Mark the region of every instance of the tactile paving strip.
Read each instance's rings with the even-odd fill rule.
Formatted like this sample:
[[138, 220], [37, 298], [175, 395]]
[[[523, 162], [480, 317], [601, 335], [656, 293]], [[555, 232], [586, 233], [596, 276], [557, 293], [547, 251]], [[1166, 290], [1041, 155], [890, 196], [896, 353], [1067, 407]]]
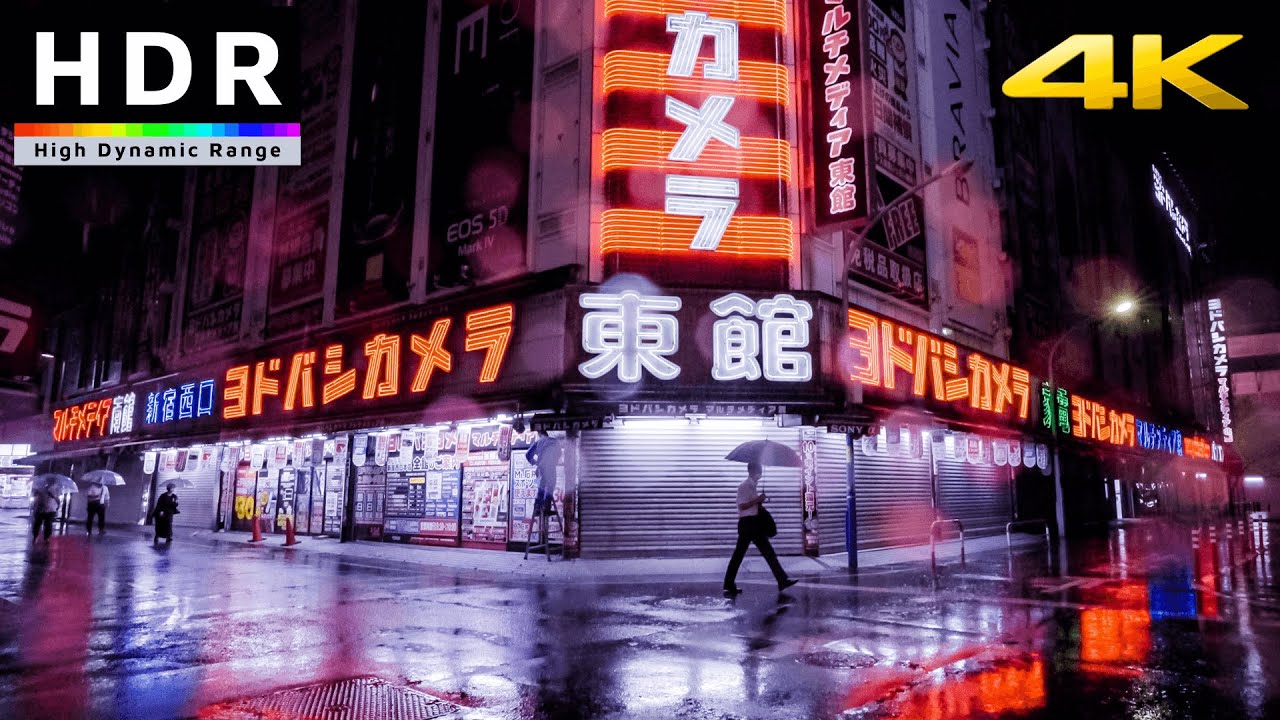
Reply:
[[411, 688], [394, 685], [378, 678], [363, 677], [280, 691], [261, 696], [230, 701], [206, 707], [196, 716], [201, 720], [422, 720], [446, 716], [459, 709], [456, 705]]

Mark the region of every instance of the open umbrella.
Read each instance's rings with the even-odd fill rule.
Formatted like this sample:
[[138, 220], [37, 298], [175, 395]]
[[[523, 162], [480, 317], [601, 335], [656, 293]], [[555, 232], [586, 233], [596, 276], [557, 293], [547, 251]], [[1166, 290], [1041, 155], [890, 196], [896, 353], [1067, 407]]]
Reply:
[[74, 493], [78, 493], [78, 488], [73, 480], [69, 477], [64, 475], [53, 473], [46, 473], [34, 477], [32, 481], [32, 488], [35, 489], [46, 487], [50, 487], [56, 494]]
[[769, 440], [755, 440], [742, 443], [725, 456], [725, 460], [747, 463], [757, 463], [763, 466], [786, 467], [801, 467], [801, 459], [795, 451], [785, 445]]
[[177, 489], [195, 488], [195, 484], [187, 478], [177, 477], [158, 484], [158, 487], [162, 488], [166, 487], [170, 483], [174, 484]]
[[81, 476], [80, 482], [108, 486], [122, 486], [126, 483], [120, 474], [113, 471], [102, 469], [87, 472]]

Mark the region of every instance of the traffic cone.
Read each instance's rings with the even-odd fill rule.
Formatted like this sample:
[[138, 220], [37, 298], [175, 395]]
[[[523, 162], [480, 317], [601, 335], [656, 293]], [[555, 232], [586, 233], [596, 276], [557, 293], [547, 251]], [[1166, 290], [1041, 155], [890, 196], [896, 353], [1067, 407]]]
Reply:
[[249, 542], [253, 543], [262, 542], [263, 538], [260, 525], [261, 517], [260, 515], [255, 515], [252, 522], [252, 533], [253, 535]]
[[296, 538], [296, 537], [294, 524], [292, 518], [286, 518], [286, 539], [285, 546], [292, 546], [300, 543]]

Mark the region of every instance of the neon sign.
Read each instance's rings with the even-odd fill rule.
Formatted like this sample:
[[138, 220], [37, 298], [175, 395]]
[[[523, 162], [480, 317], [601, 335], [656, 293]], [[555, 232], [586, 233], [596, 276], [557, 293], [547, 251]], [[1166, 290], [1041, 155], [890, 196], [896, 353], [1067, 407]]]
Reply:
[[1208, 301], [1208, 312], [1214, 362], [1214, 371], [1217, 378], [1219, 405], [1222, 433], [1224, 443], [1234, 443], [1234, 436], [1231, 415], [1229, 363], [1226, 332], [1221, 300], [1216, 298]]
[[1145, 449], [1165, 452], [1178, 455], [1183, 455], [1183, 438], [1181, 432], [1138, 419], [1135, 423], [1137, 445]]
[[[437, 373], [453, 373], [455, 356], [445, 346], [455, 322], [449, 317], [435, 319], [424, 332], [392, 333], [380, 332], [355, 345], [360, 352], [348, 354], [348, 345], [337, 342], [296, 352], [287, 358], [275, 357], [231, 367], [226, 371], [221, 413], [224, 421], [263, 415], [268, 409], [268, 397], [285, 412], [329, 406], [350, 395], [366, 402], [426, 393]], [[464, 352], [482, 354], [483, 361], [477, 376], [477, 383], [494, 384], [500, 375], [514, 331], [515, 305], [507, 303], [468, 312], [463, 316]], [[362, 369], [350, 364], [357, 354], [364, 357]], [[404, 371], [412, 368], [408, 378]]]
[[1197, 436], [1188, 436], [1183, 439], [1184, 454], [1189, 457], [1204, 459], [1212, 459], [1214, 453], [1210, 441]]
[[145, 425], [157, 425], [175, 421], [209, 417], [213, 415], [216, 396], [216, 384], [212, 378], [147, 392], [143, 421]]
[[810, 51], [814, 153], [815, 215], [819, 227], [855, 219], [865, 215], [867, 180], [862, 122], [861, 53], [858, 17], [860, 3], [847, 0], [828, 0], [811, 3], [810, 36], [814, 39]]
[[1192, 250], [1189, 229], [1189, 223], [1176, 204], [1168, 190], [1158, 169], [1153, 164], [1152, 168], [1153, 178], [1153, 187], [1157, 204], [1164, 209], [1173, 225], [1175, 233], [1185, 250], [1190, 254]]
[[[782, 0], [743, 0], [730, 4], [716, 4], [694, 0], [606, 0], [603, 6], [609, 49], [603, 60], [604, 127], [600, 142], [601, 169], [606, 191], [606, 207], [600, 218], [600, 253], [688, 254], [715, 253], [723, 256], [789, 259], [793, 252], [793, 228], [777, 198], [784, 198], [790, 178], [791, 154], [777, 110], [788, 105], [790, 84], [786, 66], [776, 61], [786, 35], [786, 6]], [[663, 38], [671, 52], [654, 52], [651, 43], [635, 43], [631, 38]]]
[[867, 387], [893, 391], [898, 389], [900, 379], [913, 396], [945, 403], [966, 403], [973, 410], [1025, 420], [1029, 417], [1031, 393], [1030, 375], [1025, 369], [973, 352], [961, 356], [961, 349], [954, 344], [910, 327], [851, 308], [848, 315], [848, 339], [853, 367], [850, 379]]
[[114, 397], [110, 397], [79, 403], [53, 412], [53, 427], [52, 436], [55, 442], [79, 441], [129, 433], [133, 431], [134, 421], [133, 417], [136, 396], [132, 393], [127, 393]]
[[[736, 291], [712, 300], [707, 307], [717, 319], [711, 324], [711, 378], [717, 382], [762, 380], [780, 383], [802, 383], [812, 381], [814, 373], [809, 323], [814, 315], [812, 305], [786, 293], [758, 301]], [[630, 384], [641, 382], [646, 374], [662, 381], [675, 380], [684, 370], [675, 357], [681, 347], [680, 320], [675, 314], [687, 305], [680, 296], [645, 295], [628, 290], [622, 293], [583, 293], [579, 298], [579, 306], [587, 310], [582, 319], [582, 350], [591, 357], [578, 365], [579, 373], [592, 381], [614, 373], [619, 381]]]

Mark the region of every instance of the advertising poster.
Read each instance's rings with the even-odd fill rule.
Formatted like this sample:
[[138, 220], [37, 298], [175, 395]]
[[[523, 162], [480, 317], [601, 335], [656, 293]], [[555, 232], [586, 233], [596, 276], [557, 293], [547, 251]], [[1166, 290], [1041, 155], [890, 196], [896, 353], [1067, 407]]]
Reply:
[[[409, 292], [422, 104], [425, 21], [426, 3], [400, 3], [368, 2], [357, 4], [356, 38], [349, 140], [347, 145], [338, 278], [337, 314], [357, 313], [409, 299]], [[446, 14], [449, 7], [466, 3], [446, 2]]]
[[374, 526], [365, 530], [371, 537], [380, 537], [384, 516], [384, 506], [386, 490], [386, 469], [372, 464], [367, 464], [356, 469], [355, 523], [359, 525]]
[[475, 0], [444, 3], [441, 31], [431, 197], [429, 286], [435, 288], [470, 284], [522, 269], [525, 263], [525, 240], [527, 232], [535, 0]]
[[297, 473], [292, 467], [280, 469], [275, 517], [275, 529], [279, 532], [284, 532], [288, 524], [296, 522]]
[[318, 324], [322, 314], [321, 298], [329, 240], [334, 165], [344, 147], [339, 137], [343, 112], [341, 98], [345, 5], [337, 0], [301, 0], [300, 5], [301, 63], [301, 133], [303, 138], [301, 165], [281, 167], [278, 172], [269, 292], [268, 334], [277, 335], [310, 324]]
[[801, 433], [801, 471], [803, 495], [802, 506], [803, 547], [805, 555], [814, 556], [819, 555], [819, 530], [817, 512], [817, 480], [818, 468], [817, 445], [817, 431], [813, 428], [802, 428]]
[[189, 259], [185, 305], [183, 347], [190, 350], [200, 350], [210, 343], [216, 344], [237, 337], [240, 328], [247, 258], [249, 221], [255, 170], [250, 167], [202, 167], [194, 170], [195, 198], [191, 209]]
[[[868, 143], [869, 160], [870, 210], [874, 212], [904, 196], [920, 179], [920, 143], [917, 118], [917, 94], [910, 15], [897, 0], [875, 0], [865, 3], [863, 73], [872, 128]], [[922, 198], [913, 195], [892, 209], [869, 233], [859, 247], [851, 248], [850, 262], [854, 278], [868, 286], [923, 307], [928, 307], [927, 249], [924, 232], [924, 208]]]
[[247, 464], [242, 464], [235, 470], [235, 481], [231, 529], [237, 531], [248, 531], [252, 529], [251, 522], [257, 512], [255, 495], [257, 479], [257, 471]]
[[463, 468], [463, 490], [464, 494], [462, 536], [463, 542], [490, 543], [505, 543], [507, 539], [510, 477], [510, 468], [508, 464], [469, 464]]
[[323, 511], [323, 530], [326, 534], [335, 535], [341, 532], [345, 503], [346, 469], [345, 463], [329, 464], [325, 473]]

